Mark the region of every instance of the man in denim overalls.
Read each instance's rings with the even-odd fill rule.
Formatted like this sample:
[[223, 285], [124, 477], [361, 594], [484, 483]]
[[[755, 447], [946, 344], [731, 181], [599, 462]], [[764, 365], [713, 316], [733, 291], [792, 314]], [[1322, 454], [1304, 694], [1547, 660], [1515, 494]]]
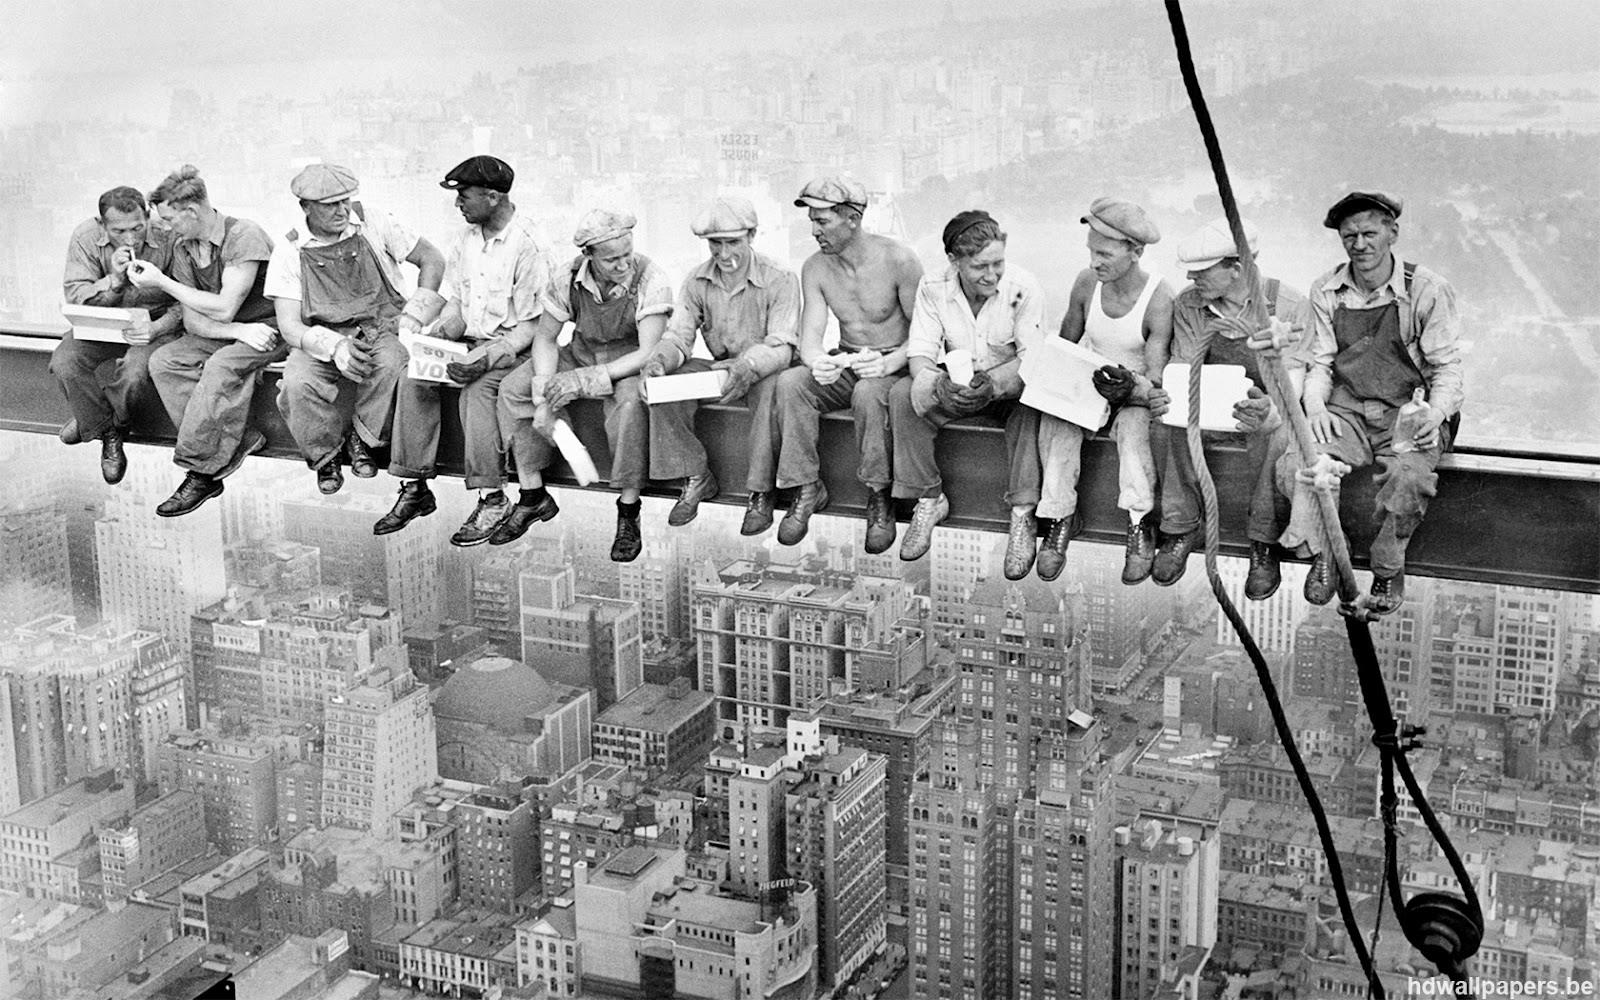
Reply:
[[[348, 452], [353, 474], [367, 479], [377, 473], [368, 449], [388, 444], [396, 386], [410, 359], [396, 334], [402, 325], [414, 330], [437, 315], [442, 302], [437, 290], [444, 274], [443, 256], [428, 240], [414, 236], [387, 213], [368, 209], [351, 199], [358, 193], [355, 176], [344, 167], [313, 163], [291, 182], [291, 192], [299, 199], [309, 231], [304, 237], [293, 230], [272, 255], [266, 293], [274, 299], [280, 331], [292, 348], [278, 396], [279, 409], [325, 495], [342, 488], [341, 456]], [[401, 291], [400, 262], [417, 265], [419, 290], [410, 303]]]
[[[1464, 395], [1459, 323], [1452, 286], [1436, 273], [1399, 259], [1391, 250], [1399, 235], [1400, 200], [1384, 193], [1356, 191], [1339, 200], [1327, 213], [1324, 226], [1338, 231], [1349, 260], [1312, 283], [1310, 356], [1302, 401], [1319, 451], [1351, 466], [1382, 465], [1376, 499], [1379, 530], [1371, 545], [1371, 610], [1382, 615], [1398, 609], [1404, 597], [1405, 549], [1437, 487], [1436, 465], [1455, 437], [1451, 419], [1459, 414]], [[1334, 594], [1333, 574], [1318, 531], [1304, 529], [1306, 508], [1313, 500], [1307, 489], [1297, 489], [1285, 545], [1302, 544], [1314, 557], [1304, 590], [1308, 601], [1325, 604]], [[1419, 387], [1425, 389], [1428, 404], [1413, 435], [1403, 443], [1392, 440], [1397, 413]]]

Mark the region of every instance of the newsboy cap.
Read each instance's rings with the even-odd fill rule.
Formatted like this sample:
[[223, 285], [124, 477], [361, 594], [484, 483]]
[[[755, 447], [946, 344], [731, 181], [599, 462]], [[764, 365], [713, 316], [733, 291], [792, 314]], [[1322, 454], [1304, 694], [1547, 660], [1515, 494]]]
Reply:
[[1161, 239], [1160, 231], [1139, 206], [1127, 200], [1103, 196], [1094, 201], [1080, 221], [1087, 224], [1095, 231], [1109, 237], [1141, 245], [1155, 244]]
[[290, 191], [298, 200], [320, 203], [333, 203], [353, 197], [358, 193], [358, 183], [352, 171], [342, 166], [314, 162], [304, 168], [291, 180]]
[[[1239, 257], [1237, 245], [1226, 219], [1217, 219], [1184, 237], [1177, 245], [1177, 258], [1186, 271], [1203, 271], [1225, 259]], [[1258, 233], [1254, 224], [1248, 220], [1241, 220], [1251, 256], [1257, 252]]]
[[717, 198], [695, 218], [691, 227], [695, 236], [703, 239], [720, 238], [732, 238], [744, 235], [758, 226], [756, 209], [749, 200], [740, 196], [728, 195]]
[[813, 179], [805, 185], [794, 203], [797, 207], [818, 208], [834, 208], [844, 204], [864, 210], [868, 203], [868, 196], [863, 184], [844, 176], [827, 176]]
[[475, 186], [506, 193], [511, 190], [514, 180], [514, 171], [507, 163], [495, 157], [487, 155], [476, 155], [463, 161], [450, 170], [439, 184], [443, 188], [455, 190]]
[[1323, 223], [1325, 227], [1336, 230], [1347, 216], [1360, 212], [1374, 209], [1385, 212], [1397, 219], [1402, 213], [1403, 201], [1386, 193], [1375, 191], [1353, 191], [1342, 197], [1328, 210]]
[[631, 213], [614, 211], [606, 209], [593, 209], [584, 215], [580, 221], [574, 235], [574, 243], [582, 249], [631, 233], [637, 222], [636, 217]]

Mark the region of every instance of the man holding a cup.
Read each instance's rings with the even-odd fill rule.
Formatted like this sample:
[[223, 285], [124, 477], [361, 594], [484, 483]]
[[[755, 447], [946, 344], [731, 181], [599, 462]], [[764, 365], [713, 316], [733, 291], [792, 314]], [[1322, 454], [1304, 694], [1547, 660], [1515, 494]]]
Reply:
[[987, 211], [971, 210], [958, 213], [943, 229], [943, 245], [951, 265], [941, 275], [924, 275], [918, 288], [906, 351], [912, 378], [897, 382], [889, 396], [894, 446], [893, 496], [917, 501], [899, 552], [901, 560], [919, 559], [929, 550], [933, 528], [950, 512], [934, 453], [938, 430], [951, 421], [990, 411], [1004, 417], [1010, 474], [1004, 498], [1012, 513], [1003, 572], [1009, 580], [1022, 579], [1034, 565], [1036, 545], [1035, 509], [1040, 498], [1040, 470], [1037, 446], [1038, 412], [1015, 402], [1023, 389], [1019, 373], [1021, 357], [1039, 339], [1044, 297], [1034, 276], [1019, 268], [1006, 266], [1006, 235]]

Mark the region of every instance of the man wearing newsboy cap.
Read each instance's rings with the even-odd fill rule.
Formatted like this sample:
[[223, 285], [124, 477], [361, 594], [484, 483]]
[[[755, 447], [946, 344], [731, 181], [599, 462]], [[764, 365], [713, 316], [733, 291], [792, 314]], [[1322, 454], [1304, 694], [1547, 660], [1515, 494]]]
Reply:
[[[1372, 574], [1369, 609], [1381, 615], [1396, 610], [1404, 599], [1404, 558], [1409, 539], [1420, 523], [1437, 484], [1436, 464], [1451, 444], [1463, 397], [1462, 353], [1454, 290], [1441, 275], [1396, 256], [1402, 201], [1382, 191], [1360, 190], [1343, 195], [1327, 212], [1323, 225], [1338, 232], [1348, 260], [1312, 283], [1309, 360], [1302, 400], [1318, 450], [1349, 466], [1382, 465], [1376, 502], [1381, 521], [1369, 553]], [[1304, 591], [1308, 601], [1325, 604], [1336, 592], [1332, 568], [1319, 531], [1311, 528], [1313, 498], [1305, 488], [1295, 487], [1291, 523], [1282, 541], [1314, 556]], [[1404, 438], [1394, 437], [1398, 410], [1419, 393], [1425, 405]]]
[[[1104, 431], [1119, 445], [1119, 506], [1130, 514], [1122, 581], [1132, 586], [1149, 576], [1154, 556], [1154, 524], [1147, 516], [1154, 507], [1154, 468], [1150, 445], [1149, 393], [1161, 374], [1158, 365], [1170, 341], [1173, 293], [1162, 277], [1147, 272], [1140, 264], [1145, 246], [1160, 241], [1160, 231], [1139, 206], [1122, 198], [1102, 197], [1095, 200], [1081, 220], [1086, 226], [1090, 264], [1075, 280], [1059, 335], [1112, 360], [1095, 374], [1095, 387], [1115, 405], [1111, 423]], [[1052, 523], [1038, 552], [1037, 573], [1044, 580], [1054, 580], [1062, 570], [1070, 540], [1079, 530], [1077, 507], [1083, 428], [1044, 413], [1040, 419], [1040, 458], [1043, 470], [1037, 516]]]
[[[464, 441], [465, 487], [480, 494], [473, 512], [449, 539], [454, 546], [467, 547], [485, 543], [513, 509], [502, 490], [506, 482], [505, 449], [498, 421], [498, 392], [503, 379], [526, 358], [554, 268], [547, 240], [530, 215], [520, 210], [508, 195], [515, 177], [511, 167], [496, 157], [477, 154], [451, 169], [439, 186], [455, 192], [455, 205], [467, 224], [456, 233], [447, 253], [446, 274], [451, 295], [429, 336], [460, 342], [471, 349], [463, 358], [447, 365], [444, 374], [459, 387], [457, 405]], [[373, 525], [375, 535], [401, 530], [414, 518], [431, 514], [437, 505], [427, 481], [436, 475], [442, 383], [406, 378], [397, 388], [395, 444], [388, 471], [403, 482], [393, 508]]]
[[[684, 279], [667, 332], [640, 372], [644, 377], [718, 369], [727, 372], [721, 404], [743, 401], [752, 413], [747, 439], [749, 499], [741, 533], [758, 535], [772, 525], [776, 459], [772, 404], [778, 374], [792, 363], [801, 303], [798, 277], [752, 247], [758, 223], [755, 207], [745, 198], [726, 195], [715, 200], [694, 219], [691, 231], [706, 242], [711, 256]], [[655, 480], [686, 479], [681, 496], [669, 514], [668, 523], [677, 527], [693, 520], [700, 502], [716, 496], [720, 487], [708, 467], [705, 448], [694, 433], [695, 400], [656, 404], [650, 407], [650, 474]], [[703, 338], [713, 361], [691, 357], [697, 333]]]
[[[892, 501], [893, 447], [888, 408], [893, 383], [907, 374], [907, 338], [922, 266], [911, 248], [888, 237], [867, 232], [861, 227], [868, 194], [858, 182], [846, 177], [819, 177], [805, 185], [794, 204], [806, 209], [819, 251], [805, 261], [801, 273], [803, 297], [799, 350], [802, 365], [780, 374], [775, 403], [780, 441], [776, 487], [798, 489], [777, 533], [780, 543], [793, 546], [806, 536], [811, 516], [829, 503], [828, 491], [821, 479], [817, 447], [821, 414], [847, 408], [853, 413], [860, 461], [856, 476], [868, 491], [865, 549], [873, 555], [888, 550], [897, 534]], [[829, 311], [839, 320], [840, 342], [834, 354], [823, 349]]]
[[[438, 312], [444, 258], [428, 240], [417, 236], [386, 212], [359, 203], [357, 178], [345, 167], [318, 163], [305, 167], [289, 185], [304, 214], [306, 234], [293, 230], [273, 249], [263, 293], [273, 299], [280, 331], [291, 348], [278, 396], [279, 409], [325, 495], [342, 487], [341, 456], [348, 452], [352, 474], [368, 479], [377, 473], [369, 448], [388, 444], [395, 387], [403, 375], [409, 358], [396, 333], [403, 328], [414, 329]], [[418, 267], [418, 290], [408, 299], [403, 292], [402, 261]], [[355, 383], [353, 409], [341, 387], [343, 382]]]
[[[1275, 319], [1287, 324], [1296, 340], [1305, 328], [1306, 299], [1294, 289], [1251, 270], [1239, 254], [1227, 219], [1216, 219], [1180, 240], [1176, 255], [1190, 282], [1175, 299], [1170, 362], [1241, 365], [1253, 383], [1248, 398], [1234, 406], [1239, 438], [1244, 447], [1253, 487], [1247, 510], [1246, 533], [1251, 542], [1250, 568], [1245, 583], [1246, 598], [1263, 601], [1277, 590], [1281, 579], [1277, 541], [1287, 524], [1288, 507], [1275, 486], [1275, 465], [1287, 442], [1285, 424], [1266, 393], [1257, 353], [1245, 341]], [[1200, 493], [1184, 430], [1157, 424], [1156, 429], [1168, 442], [1159, 495], [1161, 515], [1152, 578], [1162, 586], [1174, 584], [1184, 573], [1190, 553], [1200, 539]], [[1243, 223], [1252, 260], [1257, 253], [1258, 235], [1253, 222]], [[1297, 360], [1286, 355], [1296, 379], [1301, 371]], [[1202, 356], [1200, 340], [1208, 331], [1212, 337]], [[1152, 403], [1152, 412], [1159, 417], [1166, 406]]]
[[[611, 453], [610, 482], [619, 491], [617, 528], [610, 555], [614, 562], [632, 562], [642, 550], [640, 491], [648, 472], [648, 419], [640, 388], [639, 370], [659, 342], [673, 308], [672, 288], [663, 270], [650, 259], [634, 251], [635, 215], [622, 211], [595, 208], [581, 219], [573, 238], [581, 252], [557, 272], [547, 290], [533, 340], [530, 360], [511, 373], [501, 385], [498, 413], [502, 431], [512, 448], [524, 496], [489, 538], [490, 544], [505, 544], [521, 536], [532, 523], [554, 517], [558, 508], [543, 488], [542, 475], [552, 456], [551, 428], [573, 400], [600, 399]], [[558, 346], [557, 337], [568, 320], [575, 326], [567, 346]]]

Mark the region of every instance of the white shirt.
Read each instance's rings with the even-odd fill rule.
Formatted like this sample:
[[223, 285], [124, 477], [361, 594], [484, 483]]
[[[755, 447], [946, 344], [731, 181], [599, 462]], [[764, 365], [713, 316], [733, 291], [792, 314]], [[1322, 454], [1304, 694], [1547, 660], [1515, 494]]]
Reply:
[[1034, 276], [1023, 268], [1008, 264], [994, 295], [984, 301], [975, 316], [963, 290], [954, 264], [939, 275], [925, 274], [919, 283], [907, 343], [907, 357], [922, 357], [937, 363], [945, 351], [962, 349], [972, 352], [975, 370], [988, 371], [1024, 354], [1041, 336], [1043, 294]]

